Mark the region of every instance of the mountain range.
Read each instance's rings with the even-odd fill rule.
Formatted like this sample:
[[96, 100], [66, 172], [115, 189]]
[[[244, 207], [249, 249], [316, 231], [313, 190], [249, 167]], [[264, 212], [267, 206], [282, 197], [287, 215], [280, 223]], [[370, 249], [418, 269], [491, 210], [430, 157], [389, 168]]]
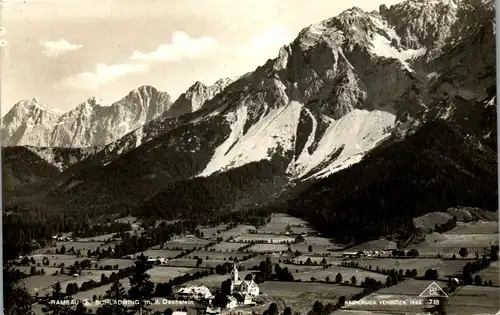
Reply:
[[[31, 149], [4, 150], [4, 169], [21, 168], [22, 152], [30, 159], [44, 160], [43, 179], [27, 181], [13, 171], [4, 176], [15, 176], [8, 204], [26, 207], [40, 207], [57, 211], [86, 211], [94, 215], [122, 212], [165, 217], [210, 216], [218, 212], [265, 208], [291, 212], [311, 220], [325, 232], [332, 226], [339, 235], [362, 225], [365, 236], [385, 234], [406, 226], [409, 218], [446, 207], [461, 205], [497, 210], [496, 160], [496, 98], [495, 13], [494, 0], [408, 0], [389, 7], [382, 5], [378, 11], [367, 12], [355, 7], [334, 17], [304, 28], [292, 43], [281, 48], [277, 57], [234, 81], [222, 79], [211, 88], [197, 82], [173, 103], [167, 94], [144, 86], [107, 108], [88, 101], [67, 114], [57, 114], [36, 101], [20, 102], [2, 119], [2, 138], [4, 145], [79, 148], [99, 147], [61, 166], [46, 171], [46, 164], [54, 165], [54, 156]], [[7, 154], [17, 154], [18, 158], [9, 160]]]
[[104, 106], [94, 96], [67, 113], [62, 113], [34, 99], [21, 101], [15, 104], [2, 119], [2, 146], [22, 146], [76, 148], [102, 147], [122, 137], [128, 133], [159, 117], [166, 116], [177, 116], [198, 110], [205, 101], [211, 98], [231, 82], [230, 78], [218, 80], [213, 86], [206, 86], [199, 81], [194, 84], [173, 103], [168, 93], [160, 91], [151, 86], [141, 86], [133, 90], [120, 100], [108, 106]]

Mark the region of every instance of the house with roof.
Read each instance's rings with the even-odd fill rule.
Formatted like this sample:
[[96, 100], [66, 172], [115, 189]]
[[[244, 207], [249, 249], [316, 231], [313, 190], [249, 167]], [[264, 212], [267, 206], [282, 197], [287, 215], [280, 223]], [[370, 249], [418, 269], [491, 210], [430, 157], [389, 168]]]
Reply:
[[205, 315], [221, 315], [221, 308], [219, 307], [215, 307], [207, 306], [207, 308], [205, 310]]
[[159, 257], [155, 258], [148, 258], [147, 260], [147, 264], [153, 265], [157, 265], [166, 264], [168, 263], [168, 259], [163, 257]]
[[207, 300], [213, 298], [213, 296], [209, 289], [205, 286], [201, 285], [189, 285], [191, 286], [186, 286], [179, 289], [177, 291], [175, 295], [179, 298], [180, 298], [191, 300]]
[[366, 257], [368, 256], [366, 251], [358, 251], [356, 252], [346, 252], [342, 253], [342, 257], [351, 259], [355, 258]]

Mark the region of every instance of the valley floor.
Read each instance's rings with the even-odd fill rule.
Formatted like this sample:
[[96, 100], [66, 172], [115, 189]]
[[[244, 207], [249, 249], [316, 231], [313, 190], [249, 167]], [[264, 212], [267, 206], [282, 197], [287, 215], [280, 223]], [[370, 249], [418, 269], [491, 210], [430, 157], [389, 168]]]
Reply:
[[[60, 282], [64, 292], [70, 283], [76, 283], [79, 287], [85, 282], [92, 280], [100, 284], [93, 289], [81, 290], [71, 296], [78, 300], [99, 300], [112, 285], [99, 283], [103, 277], [133, 265], [136, 256], [143, 254], [152, 259], [163, 258], [163, 263], [154, 266], [147, 272], [155, 285], [163, 283], [180, 283], [179, 279], [229, 263], [234, 263], [241, 268], [238, 276], [242, 279], [252, 274], [255, 280], [260, 264], [267, 260], [286, 269], [293, 275], [293, 281], [282, 281], [274, 280], [258, 283], [260, 294], [254, 298], [255, 306], [242, 305], [232, 309], [223, 310], [222, 314], [261, 314], [274, 302], [282, 311], [286, 306], [301, 314], [309, 312], [317, 300], [324, 305], [338, 303], [339, 299], [345, 299], [345, 305], [332, 314], [394, 314], [399, 313], [416, 314], [423, 311], [425, 300], [420, 295], [432, 284], [444, 289], [452, 278], [460, 278], [465, 264], [476, 261], [476, 255], [487, 255], [490, 244], [498, 244], [498, 222], [479, 222], [461, 223], [449, 232], [428, 234], [424, 242], [410, 246], [420, 252], [417, 257], [394, 256], [395, 242], [383, 239], [368, 242], [345, 248], [322, 236], [309, 226], [305, 221], [282, 214], [274, 214], [265, 226], [259, 227], [248, 225], [200, 227], [201, 235], [180, 235], [169, 242], [126, 257], [100, 260], [90, 257], [79, 257], [68, 254], [53, 254], [56, 248], [77, 248], [83, 251], [109, 248], [112, 235], [61, 242], [27, 257], [31, 261], [26, 267], [19, 264], [14, 268], [28, 274], [35, 268], [39, 273], [43, 268], [43, 274], [35, 274], [23, 280], [25, 286], [34, 297], [51, 293], [53, 283]], [[476, 313], [493, 314], [500, 310], [498, 298], [499, 290], [499, 266], [496, 262], [477, 273], [483, 281], [472, 285], [461, 285], [445, 299], [447, 314], [463, 315]], [[231, 277], [229, 273], [187, 279], [180, 285], [174, 285], [174, 291], [181, 286], [194, 285], [204, 285], [214, 294], [219, 290], [223, 281]], [[167, 301], [167, 297], [157, 297], [158, 303], [151, 308], [161, 311], [186, 307], [194, 314], [204, 307], [202, 303], [185, 301], [178, 305]], [[67, 268], [89, 258], [92, 265], [77, 276], [68, 274]], [[381, 285], [380, 289], [362, 296], [370, 278]], [[424, 279], [428, 269], [438, 270], [436, 280]], [[386, 284], [393, 269], [399, 280], [397, 284]], [[125, 276], [121, 281], [126, 291], [130, 288], [129, 280]], [[41, 305], [34, 304], [35, 314], [42, 314]], [[459, 255], [460, 247], [468, 248], [468, 255]], [[87, 308], [95, 310], [98, 305], [90, 303]], [[113, 243], [122, 241], [114, 238]]]

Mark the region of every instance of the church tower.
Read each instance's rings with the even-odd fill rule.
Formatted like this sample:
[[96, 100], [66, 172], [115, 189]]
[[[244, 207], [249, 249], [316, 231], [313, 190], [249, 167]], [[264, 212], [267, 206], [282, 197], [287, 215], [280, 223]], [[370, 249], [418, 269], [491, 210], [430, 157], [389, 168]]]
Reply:
[[233, 278], [232, 281], [234, 284], [238, 283], [238, 270], [236, 264], [237, 263], [233, 263], [233, 269], [232, 274]]

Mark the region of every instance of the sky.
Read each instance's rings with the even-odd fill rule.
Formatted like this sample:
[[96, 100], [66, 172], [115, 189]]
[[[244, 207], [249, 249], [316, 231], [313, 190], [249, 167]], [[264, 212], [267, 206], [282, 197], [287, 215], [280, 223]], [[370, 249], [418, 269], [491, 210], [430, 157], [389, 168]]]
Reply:
[[392, 5], [402, 0], [355, 0], [345, 1], [321, 0], [0, 0], [0, 108], [2, 116], [19, 100], [35, 98], [45, 104], [64, 112], [69, 111], [92, 96], [101, 99], [104, 105], [110, 105], [141, 85], [154, 85], [157, 89], [167, 92], [175, 99], [197, 80], [209, 85], [224, 77], [236, 77], [251, 71], [268, 60], [277, 57], [279, 48], [290, 43], [304, 27], [334, 16], [351, 7], [357, 6], [367, 11], [377, 10], [380, 4]]

